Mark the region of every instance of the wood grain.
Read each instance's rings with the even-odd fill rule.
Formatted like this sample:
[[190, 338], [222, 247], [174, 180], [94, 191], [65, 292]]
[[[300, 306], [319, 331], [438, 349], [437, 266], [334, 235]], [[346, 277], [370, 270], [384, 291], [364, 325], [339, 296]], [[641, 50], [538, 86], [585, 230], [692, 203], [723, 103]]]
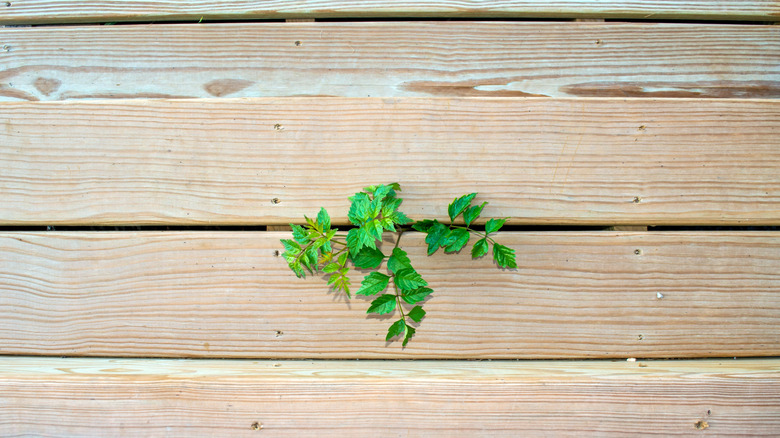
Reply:
[[215, 2], [195, 0], [139, 1], [117, 0], [113, 1], [34, 0], [12, 0], [0, 9], [0, 24], [17, 23], [107, 22], [126, 21], [173, 20], [198, 21], [202, 18], [208, 20], [263, 18], [267, 19], [357, 17], [508, 17], [602, 18], [753, 20], [775, 21], [780, 12], [777, 2], [772, 0], [713, 0], [693, 2], [677, 0], [599, 1], [568, 0], [554, 1], [509, 0], [500, 1], [486, 0], [432, 0], [412, 1], [380, 0], [359, 2], [339, 0], [238, 0]]
[[285, 224], [326, 207], [336, 223], [346, 223], [347, 197], [371, 184], [399, 181], [405, 189], [403, 210], [413, 218], [446, 217], [446, 204], [464, 193], [479, 192], [481, 200], [490, 201], [490, 214], [520, 224], [662, 225], [667, 224], [780, 225], [780, 100], [702, 100], [495, 98], [267, 98], [263, 99], [141, 100], [78, 102], [7, 103], [0, 107], [0, 190], [3, 194], [0, 215], [1, 224]]
[[182, 98], [290, 96], [394, 97], [405, 96], [480, 96], [762, 98], [780, 98], [780, 27], [768, 26], [610, 23], [464, 22], [377, 22], [369, 23], [280, 23], [0, 28], [0, 42], [4, 49], [0, 71], [0, 100], [40, 100], [177, 97]]
[[775, 436], [780, 424], [780, 366], [777, 359], [753, 360], [648, 361], [634, 363], [594, 361], [581, 362], [341, 361], [259, 361], [76, 359], [5, 357], [0, 359], [0, 434], [7, 436], [61, 436], [217, 436], [380, 436], [406, 437], [541, 436], [637, 436], [641, 435], [684, 436], [703, 434], [721, 436]]
[[[383, 341], [393, 317], [366, 317], [369, 299], [357, 298], [347, 301], [329, 292], [323, 277], [296, 279], [276, 252], [281, 246], [277, 240], [290, 234], [279, 232], [51, 232], [47, 233], [2, 233], [0, 242], [0, 354], [53, 355], [278, 358], [578, 358], [765, 356], [780, 353], [780, 232], [557, 232], [503, 233], [498, 240], [518, 251], [518, 271], [498, 271], [490, 260], [472, 261], [468, 254], [425, 257], [425, 244], [418, 234], [405, 235], [402, 242], [419, 271], [436, 291], [425, 307], [429, 312], [407, 349]], [[364, 273], [354, 274], [352, 284], [359, 284]]]

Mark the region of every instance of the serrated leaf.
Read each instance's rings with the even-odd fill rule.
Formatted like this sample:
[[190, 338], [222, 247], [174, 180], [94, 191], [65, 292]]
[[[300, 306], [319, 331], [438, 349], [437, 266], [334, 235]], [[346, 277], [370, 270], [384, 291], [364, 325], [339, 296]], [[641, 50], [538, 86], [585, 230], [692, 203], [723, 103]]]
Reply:
[[350, 254], [349, 250], [339, 255], [338, 262], [340, 266], [345, 266], [346, 264], [347, 259]]
[[400, 206], [402, 202], [402, 199], [389, 197], [385, 199], [381, 212], [383, 217], [390, 217]]
[[375, 200], [383, 201], [385, 197], [387, 197], [390, 193], [393, 190], [391, 186], [387, 185], [379, 185], [373, 193], [374, 199]]
[[428, 233], [430, 229], [431, 229], [435, 222], [436, 221], [427, 219], [425, 220], [419, 221], [413, 224], [412, 228], [419, 232]]
[[363, 269], [375, 269], [380, 266], [385, 257], [381, 251], [375, 248], [363, 248], [358, 254], [352, 256], [352, 260], [356, 267]]
[[332, 273], [337, 271], [340, 267], [338, 263], [331, 263], [327, 265], [322, 269], [323, 273]]
[[408, 344], [409, 340], [413, 337], [416, 331], [413, 327], [405, 324], [406, 332], [402, 346], [404, 347]]
[[506, 246], [501, 245], [496, 243], [494, 244], [493, 253], [494, 260], [499, 267], [506, 268], [516, 268], [515, 254], [515, 250]]
[[389, 284], [390, 277], [384, 274], [377, 272], [371, 272], [362, 280], [360, 289], [355, 293], [358, 295], [372, 296], [385, 290]]
[[404, 334], [405, 330], [406, 330], [407, 326], [404, 320], [400, 319], [394, 323], [389, 327], [388, 332], [386, 337], [386, 341], [389, 341], [396, 336]]
[[359, 228], [353, 228], [348, 231], [346, 238], [346, 242], [350, 253], [357, 254], [363, 247], [363, 241], [359, 232]]
[[366, 242], [364, 242], [364, 245], [374, 247], [373, 240], [382, 240], [382, 234], [384, 230], [380, 220], [375, 219], [366, 223], [361, 229], [364, 228], [366, 229], [370, 236], [372, 244], [370, 245]]
[[396, 231], [392, 217], [383, 217], [380, 221], [381, 224], [383, 228], [391, 232], [395, 232]]
[[332, 285], [335, 291], [342, 291], [349, 297], [351, 297], [349, 288], [350, 284], [350, 280], [347, 274], [349, 270], [348, 268], [343, 268], [337, 272], [333, 273], [330, 277], [328, 281], [328, 285]]
[[487, 234], [489, 234], [497, 231], [504, 225], [507, 220], [506, 218], [502, 219], [496, 219], [490, 218], [487, 222], [485, 226], [485, 230]]
[[408, 291], [403, 291], [402, 298], [404, 301], [410, 304], [415, 304], [419, 302], [423, 301], [434, 291], [427, 287], [421, 287], [414, 290]]
[[480, 205], [476, 205], [469, 208], [463, 212], [463, 216], [466, 226], [470, 226], [472, 222], [478, 218], [484, 208], [487, 204], [487, 202], [484, 202]]
[[467, 243], [469, 239], [470, 235], [469, 231], [461, 228], [456, 228], [451, 231], [450, 236], [454, 238], [453, 242], [446, 246], [445, 252], [456, 252], [461, 250]]
[[445, 242], [449, 235], [449, 228], [445, 225], [435, 220], [433, 224], [430, 228], [426, 237], [425, 242], [428, 243], [428, 249], [427, 253], [429, 256], [436, 252], [437, 249]]
[[412, 220], [402, 212], [400, 211], [395, 211], [391, 216], [391, 218], [395, 224], [400, 225], [404, 225], [408, 224], [412, 222]]
[[483, 256], [488, 253], [489, 246], [485, 237], [475, 242], [471, 252], [472, 258], [478, 258]]
[[406, 268], [411, 268], [411, 262], [406, 252], [400, 248], [397, 247], [393, 249], [392, 254], [388, 260], [387, 268], [395, 275], [399, 270]]
[[360, 192], [355, 194], [354, 196], [350, 198], [351, 204], [348, 215], [348, 219], [355, 225], [361, 225], [370, 218], [368, 217], [370, 201], [367, 193]]
[[327, 211], [323, 208], [321, 208], [318, 214], [317, 219], [317, 223], [322, 231], [325, 232], [331, 228], [331, 220], [329, 215]]
[[422, 320], [426, 313], [424, 309], [420, 306], [415, 306], [410, 312], [409, 310], [408, 316], [414, 321], [419, 323]]
[[[376, 248], [376, 239], [374, 235], [375, 231], [374, 225], [368, 223], [357, 229], [357, 235], [360, 240], [361, 248], [363, 247]], [[381, 230], [381, 224], [380, 227]]]
[[317, 253], [317, 249], [313, 246], [308, 248], [301, 258], [302, 264], [312, 273], [317, 270], [317, 262], [318, 258]]
[[465, 195], [455, 199], [448, 207], [448, 213], [451, 221], [454, 221], [456, 217], [462, 213], [465, 209], [469, 207], [470, 203], [477, 194], [478, 193], [470, 193], [472, 194]]
[[[309, 227], [313, 230], [317, 230], [321, 231], [321, 227], [318, 225], [316, 221], [304, 215], [304, 217]], [[309, 236], [311, 236], [311, 233], [309, 233]]]
[[289, 239], [281, 239], [280, 242], [282, 243], [286, 250], [286, 252], [296, 255], [301, 252], [301, 247], [298, 243], [293, 240]]
[[393, 312], [396, 308], [397, 303], [395, 295], [391, 294], [384, 294], [379, 297], [373, 301], [367, 311], [369, 313], [385, 314]]
[[309, 233], [304, 228], [299, 225], [294, 224], [290, 224], [292, 230], [292, 234], [295, 241], [303, 245], [310, 243]]
[[395, 284], [403, 291], [413, 290], [428, 284], [417, 271], [410, 267], [408, 268], [400, 269], [395, 273], [394, 280]]

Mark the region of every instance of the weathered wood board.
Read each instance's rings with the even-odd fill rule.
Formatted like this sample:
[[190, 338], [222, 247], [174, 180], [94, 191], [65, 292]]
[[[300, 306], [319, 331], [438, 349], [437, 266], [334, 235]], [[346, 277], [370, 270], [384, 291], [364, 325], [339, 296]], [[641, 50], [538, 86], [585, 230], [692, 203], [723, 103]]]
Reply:
[[775, 21], [780, 14], [780, 7], [775, 0], [714, 0], [693, 2], [678, 0], [601, 1], [565, 0], [555, 1], [507, 0], [500, 1], [486, 0], [457, 1], [453, 0], [422, 0], [414, 1], [382, 0], [367, 2], [336, 0], [238, 0], [218, 2], [183, 0], [151, 1], [124, 0], [106, 1], [42, 0], [11, 0], [0, 6], [0, 24], [15, 23], [47, 23], [168, 20], [242, 20], [251, 19], [359, 17], [468, 17], [477, 18], [524, 17], [544, 17], [567, 18], [582, 17], [656, 19], [714, 19]]
[[0, 180], [2, 224], [285, 224], [326, 207], [338, 224], [346, 222], [347, 197], [367, 185], [399, 181], [405, 189], [403, 210], [412, 217], [446, 217], [446, 205], [457, 196], [476, 191], [490, 204], [490, 213], [516, 224], [689, 224], [780, 225], [780, 100], [709, 100], [705, 106], [698, 99], [407, 98], [389, 99], [329, 98], [271, 98], [261, 99], [133, 100], [77, 102], [6, 103], [0, 107], [0, 161], [5, 164]]
[[0, 29], [2, 64], [0, 71], [0, 100], [49, 100], [111, 98], [176, 98], [298, 96], [385, 97], [412, 96], [478, 96], [764, 98], [780, 98], [780, 26], [697, 25], [662, 23], [412, 22], [352, 23], [283, 23], [41, 27]]
[[[297, 280], [276, 252], [281, 246], [278, 239], [290, 235], [282, 232], [191, 232], [96, 232], [2, 233], [0, 242], [0, 354], [199, 357], [328, 358], [574, 358], [777, 356], [780, 350], [780, 235], [770, 232], [557, 232], [503, 233], [497, 240], [516, 249], [519, 270], [501, 272], [488, 260], [473, 261], [468, 254], [427, 256], [420, 234], [404, 235], [403, 244], [419, 271], [436, 292], [425, 306], [428, 314], [407, 348], [383, 342], [392, 317], [366, 317], [369, 298], [355, 298], [348, 302], [330, 292], [322, 276]], [[364, 274], [355, 273], [352, 283], [358, 285]]]
[[4, 436], [38, 435], [99, 436], [210, 436], [219, 435], [242, 436], [398, 436], [411, 437], [444, 436], [565, 436], [586, 435], [609, 436], [690, 436], [700, 434], [723, 436], [775, 436], [780, 426], [780, 366], [777, 359], [615, 362], [595, 361], [522, 362], [400, 361], [231, 361], [153, 360], [2, 357], [0, 361], [0, 432]]

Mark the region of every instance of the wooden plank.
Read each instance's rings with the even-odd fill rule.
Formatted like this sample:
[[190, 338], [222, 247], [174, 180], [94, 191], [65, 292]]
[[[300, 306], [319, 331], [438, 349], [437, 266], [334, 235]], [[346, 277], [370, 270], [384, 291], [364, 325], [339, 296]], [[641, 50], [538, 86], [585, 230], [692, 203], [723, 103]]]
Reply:
[[[490, 260], [472, 261], [468, 254], [425, 257], [426, 246], [418, 234], [405, 235], [402, 242], [418, 270], [436, 291], [425, 307], [429, 312], [407, 349], [383, 341], [392, 318], [365, 317], [370, 299], [358, 298], [347, 301], [329, 292], [323, 278], [296, 279], [276, 252], [281, 246], [277, 240], [290, 234], [281, 232], [53, 232], [45, 233], [2, 233], [0, 242], [0, 354], [51, 355], [286, 358], [580, 358], [763, 356], [780, 354], [780, 233], [772, 232], [545, 232], [501, 234], [500, 241], [518, 250], [518, 271], [498, 271]], [[358, 285], [363, 276], [356, 272], [352, 283]]]
[[153, 360], [0, 357], [0, 431], [3, 436], [51, 435], [86, 436], [217, 436], [345, 436], [463, 437], [484, 436], [642, 436], [650, 434], [665, 436], [689, 436], [702, 433], [724, 436], [775, 436], [780, 425], [780, 365], [778, 359], [617, 362], [593, 361], [511, 361], [474, 362], [448, 361], [276, 361]]
[[500, 1], [486, 0], [461, 1], [449, 0], [420, 0], [414, 1], [380, 0], [369, 2], [358, 2], [338, 0], [237, 0], [226, 2], [211, 2], [184, 0], [150, 1], [130, 1], [124, 0], [92, 2], [68, 0], [10, 0], [0, 11], [0, 24], [30, 23], [101, 22], [166, 20], [183, 20], [187, 21], [261, 18], [266, 19], [366, 17], [488, 17], [499, 18], [514, 17], [599, 18], [753, 20], [775, 21], [780, 14], [780, 7], [774, 0], [714, 0], [693, 2], [678, 0], [602, 1], [567, 0], [553, 1], [509, 0]]
[[8, 103], [0, 107], [0, 160], [2, 164], [0, 224], [285, 224], [327, 207], [336, 223], [345, 223], [349, 196], [367, 185], [397, 181], [404, 186], [404, 211], [412, 217], [446, 217], [446, 204], [463, 193], [478, 192], [490, 204], [490, 214], [521, 224], [661, 225], [666, 224], [780, 224], [780, 100], [710, 100], [705, 106], [697, 99], [396, 98], [270, 98], [266, 99], [140, 100], [73, 102]]
[[42, 100], [168, 97], [184, 98], [289, 96], [395, 97], [404, 96], [486, 96], [758, 98], [780, 98], [780, 29], [774, 26], [603, 23], [469, 22], [388, 22], [380, 23], [279, 23], [125, 26], [46, 27], [0, 29], [3, 66], [0, 75], [0, 100]]

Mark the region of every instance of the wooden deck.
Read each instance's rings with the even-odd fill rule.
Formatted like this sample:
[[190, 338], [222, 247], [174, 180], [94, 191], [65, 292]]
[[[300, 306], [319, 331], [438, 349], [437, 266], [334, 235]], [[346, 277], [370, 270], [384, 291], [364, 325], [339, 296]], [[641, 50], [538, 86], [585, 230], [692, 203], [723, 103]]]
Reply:
[[[776, 436], [780, 430], [780, 91], [780, 6], [777, 1], [368, 1], [106, 1], [10, 0], [0, 10], [0, 436], [407, 436]], [[472, 261], [468, 254], [428, 256], [420, 233], [405, 234], [403, 246], [434, 290], [421, 328], [406, 348], [384, 341], [388, 319], [364, 316], [369, 300], [334, 296], [320, 277], [297, 280], [279, 254], [285, 226], [327, 207], [335, 225], [347, 225], [348, 197], [366, 185], [397, 181], [403, 185], [403, 211], [414, 219], [447, 217], [446, 205], [456, 196], [477, 191], [488, 216], [510, 218], [499, 240], [517, 250], [517, 270], [498, 271], [489, 260]]]

